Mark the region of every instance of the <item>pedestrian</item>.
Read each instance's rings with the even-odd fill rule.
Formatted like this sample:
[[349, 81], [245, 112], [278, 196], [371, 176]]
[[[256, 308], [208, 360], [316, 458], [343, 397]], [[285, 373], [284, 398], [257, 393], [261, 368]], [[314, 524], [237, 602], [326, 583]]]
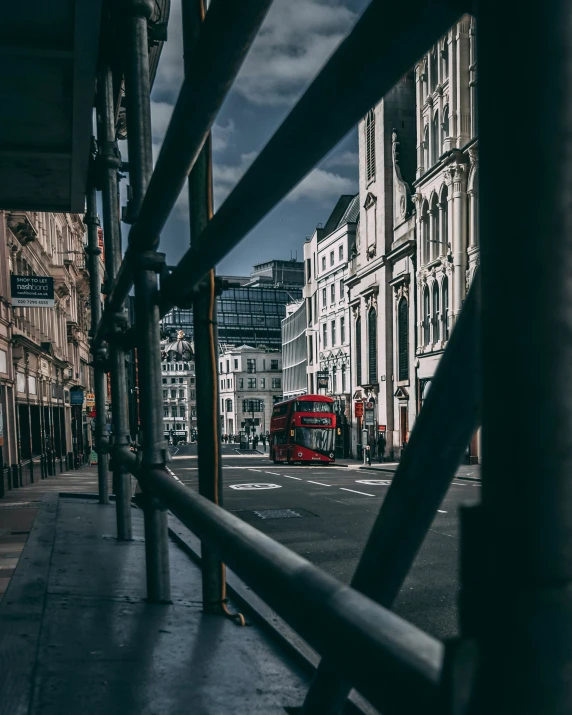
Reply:
[[253, 438], [253, 449], [255, 450], [257, 449], [258, 441], [258, 436], [255, 434]]
[[379, 432], [377, 440], [377, 450], [379, 463], [383, 462], [386, 446], [386, 442], [385, 437], [383, 432]]
[[266, 438], [265, 434], [262, 434], [261, 437], [263, 449], [265, 452], [266, 446]]

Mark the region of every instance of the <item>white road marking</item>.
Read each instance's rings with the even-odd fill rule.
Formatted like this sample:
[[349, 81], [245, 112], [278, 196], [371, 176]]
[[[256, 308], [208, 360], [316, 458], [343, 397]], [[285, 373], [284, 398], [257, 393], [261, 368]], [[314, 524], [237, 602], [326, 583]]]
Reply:
[[343, 490], [356, 493], [363, 495], [370, 496], [376, 496], [373, 494], [365, 493], [363, 492], [351, 489], [345, 488], [342, 487], [341, 490]]
[[281, 476], [292, 479], [301, 481], [301, 478], [296, 477], [283, 474]]
[[177, 447], [173, 454], [173, 456], [177, 454], [179, 452], [179, 448]]
[[436, 510], [440, 513], [447, 513], [447, 511], [443, 510]]
[[378, 480], [372, 479], [370, 480], [366, 479], [364, 480], [356, 480], [356, 483], [364, 484], [369, 485], [389, 485], [391, 484], [391, 480]]
[[252, 471], [261, 473], [264, 471], [262, 470], [250, 468], [248, 468], [248, 471]]
[[333, 485], [330, 485], [314, 481], [310, 480], [305, 480], [309, 483], [315, 484], [328, 487], [330, 487]]
[[259, 490], [270, 489], [281, 488], [281, 485], [265, 483], [249, 483], [245, 484], [228, 485], [231, 489], [240, 490]]
[[264, 473], [269, 474], [275, 476], [282, 476], [278, 473], [268, 472], [268, 471]]

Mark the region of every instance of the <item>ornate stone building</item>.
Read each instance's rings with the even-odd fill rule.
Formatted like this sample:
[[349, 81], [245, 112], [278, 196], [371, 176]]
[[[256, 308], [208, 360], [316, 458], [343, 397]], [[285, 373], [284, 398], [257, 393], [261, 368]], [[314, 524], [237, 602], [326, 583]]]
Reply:
[[[86, 397], [91, 392], [92, 378], [89, 363], [88, 328], [90, 322], [89, 281], [84, 250], [85, 230], [82, 216], [78, 214], [0, 211], [0, 407], [2, 415], [1, 460], [4, 468], [1, 493], [46, 476], [56, 469], [72, 468], [88, 458], [92, 442], [91, 427]], [[54, 278], [54, 307], [17, 307], [12, 304], [10, 275]]]
[[[418, 390], [417, 409], [421, 406], [461, 308], [479, 260], [477, 213], [478, 184], [476, 104], [475, 20], [467, 14], [440, 40], [416, 66], [417, 161], [416, 178], [413, 187], [416, 208], [417, 264], [416, 366]], [[476, 437], [470, 447], [470, 459], [477, 461], [478, 446]]]

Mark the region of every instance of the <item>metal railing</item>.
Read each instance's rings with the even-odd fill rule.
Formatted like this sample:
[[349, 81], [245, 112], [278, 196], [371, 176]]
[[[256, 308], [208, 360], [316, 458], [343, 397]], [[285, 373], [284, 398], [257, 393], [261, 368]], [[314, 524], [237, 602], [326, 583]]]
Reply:
[[[98, 83], [98, 175], [101, 182], [108, 295], [101, 320], [94, 310], [93, 348], [96, 371], [97, 415], [104, 415], [101, 375], [110, 368], [115, 438], [109, 448], [117, 498], [118, 538], [131, 539], [128, 473], [135, 474], [143, 490], [148, 598], [156, 603], [170, 601], [167, 508], [202, 539], [203, 599], [206, 612], [226, 613], [223, 562], [228, 564], [324, 657], [307, 696], [304, 713], [339, 713], [352, 685], [385, 713], [562, 713], [572, 700], [567, 664], [571, 660], [570, 607], [560, 588], [569, 581], [572, 499], [569, 475], [571, 398], [548, 383], [551, 376], [569, 384], [572, 366], [567, 350], [572, 323], [568, 306], [570, 250], [564, 240], [572, 214], [558, 181], [568, 188], [569, 164], [567, 121], [570, 90], [569, 6], [561, 0], [549, 0], [542, 14], [517, 13], [518, 31], [504, 32], [516, 22], [508, 3], [498, 5], [489, 0], [479, 4], [480, 134], [482, 177], [481, 215], [484, 331], [480, 337], [479, 278], [475, 280], [451, 336], [401, 462], [385, 498], [350, 587], [345, 586], [221, 508], [221, 469], [214, 267], [402, 77], [416, 61], [470, 7], [452, 2], [390, 3], [374, 0], [216, 214], [212, 214], [210, 129], [272, 1], [212, 0], [206, 16], [202, 0], [183, 0], [185, 78], [155, 169], [151, 171], [147, 22], [154, 3], [135, 0], [125, 3], [128, 13], [124, 63], [128, 129], [132, 229], [122, 262], [116, 175], [121, 161], [116, 146], [111, 67], [102, 66]], [[461, 639], [446, 646], [389, 612], [480, 419], [481, 400], [484, 406], [483, 505], [462, 511]], [[174, 304], [185, 307], [194, 304], [199, 448], [199, 495], [185, 488], [167, 469], [168, 451], [164, 442], [158, 321]], [[513, 486], [497, 399], [506, 389], [520, 412], [512, 423], [520, 426], [532, 410], [519, 390], [500, 383], [496, 365], [507, 367], [512, 342], [520, 347], [518, 375], [542, 413], [542, 435], [548, 438], [551, 408], [562, 419], [548, 463], [550, 480], [542, 491], [525, 456], [538, 468], [540, 448], [530, 445], [515, 457], [521, 470], [516, 516], [510, 511]], [[539, 206], [530, 207], [534, 219], [515, 217], [516, 189], [498, 185], [496, 148], [499, 125], [509, 121], [527, 86], [518, 73], [511, 73], [509, 87], [498, 69], [527, 54], [526, 38], [534, 33], [537, 43], [534, 64], [544, 109], [533, 106], [512, 129], [521, 142], [512, 159], [525, 176], [524, 145], [538, 165], [529, 177]], [[170, 275], [158, 249], [160, 233], [188, 177], [192, 246]], [[141, 448], [137, 457], [128, 448], [124, 352], [137, 347], [140, 392]], [[529, 250], [542, 234], [541, 281], [546, 294], [528, 289], [534, 282], [529, 256], [520, 260], [510, 231]], [[95, 189], [87, 202], [93, 297], [99, 289], [97, 271]], [[135, 328], [127, 326], [123, 304], [135, 286]], [[524, 293], [508, 276], [515, 261], [530, 281]], [[105, 461], [99, 458], [100, 500], [107, 503]], [[557, 646], [547, 665], [539, 663], [538, 647]], [[105, 454], [104, 429], [98, 420], [98, 451]], [[519, 432], [510, 425], [508, 447], [515, 448]], [[543, 345], [529, 357], [531, 332]], [[527, 371], [534, 372], [547, 393], [542, 393]], [[545, 109], [556, 101], [562, 111], [555, 115]], [[484, 357], [481, 398], [480, 348]], [[503, 206], [506, 192], [515, 203]]]

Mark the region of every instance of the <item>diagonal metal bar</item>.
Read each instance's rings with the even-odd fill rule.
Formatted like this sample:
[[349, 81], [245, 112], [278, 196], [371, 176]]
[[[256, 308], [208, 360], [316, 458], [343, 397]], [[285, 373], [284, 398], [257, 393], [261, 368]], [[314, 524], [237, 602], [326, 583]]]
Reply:
[[129, 246], [118, 274], [103, 317], [104, 321], [97, 330], [96, 344], [103, 339], [110, 315], [122, 306], [133, 284], [132, 261], [133, 253], [157, 248], [160, 234], [196, 160], [214, 121], [273, 0], [251, 0], [246, 4], [230, 0], [212, 0], [189, 62], [197, 71], [188, 74], [183, 83], [156, 165], [129, 236]]
[[[415, 0], [408, 4], [390, 3], [385, 0], [373, 0], [351, 32], [328, 62], [216, 214], [195, 245], [189, 250], [164, 284], [161, 297], [163, 315], [174, 304], [184, 301], [202, 277], [221, 260], [262, 220], [355, 125], [363, 115], [407, 73], [413, 64], [458, 18], [467, 8], [467, 2], [430, 2], [426, 0]], [[364, 60], [364, 47], [372, 48]]]
[[[478, 325], [480, 276], [477, 272], [467, 298], [434, 377], [431, 387], [412, 432], [410, 441], [383, 503], [353, 578], [351, 586], [386, 607], [391, 608], [452, 480], [468, 443], [480, 423], [480, 369]], [[303, 712], [312, 715], [334, 715], [341, 711], [351, 688], [350, 683], [342, 678], [329, 658], [323, 658], [307, 695]]]

